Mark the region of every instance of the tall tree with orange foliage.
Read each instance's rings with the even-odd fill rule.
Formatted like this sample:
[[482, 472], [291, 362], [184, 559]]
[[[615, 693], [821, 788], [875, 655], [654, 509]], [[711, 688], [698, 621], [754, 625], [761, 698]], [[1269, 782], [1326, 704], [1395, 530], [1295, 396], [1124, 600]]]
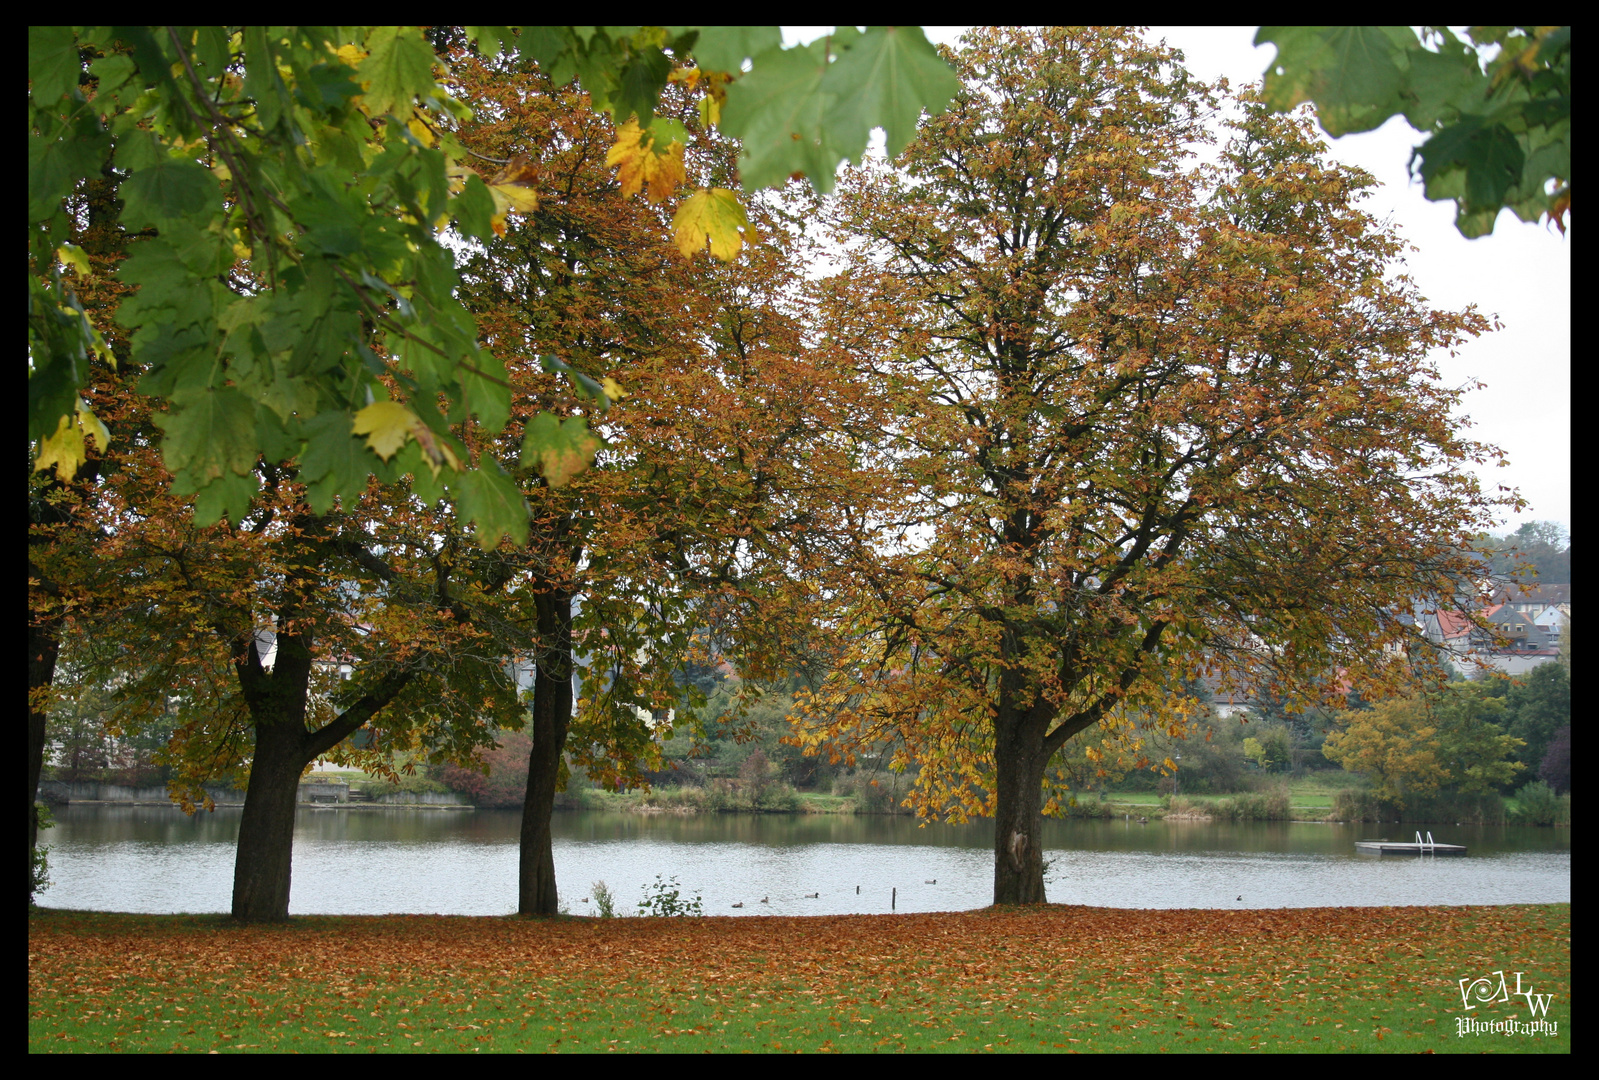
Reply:
[[1397, 270], [1404, 244], [1357, 208], [1368, 177], [1325, 160], [1308, 126], [1240, 99], [1214, 167], [1190, 163], [1220, 94], [1188, 77], [1175, 54], [1122, 29], [972, 32], [953, 58], [965, 88], [894, 163], [854, 174], [821, 212], [845, 253], [821, 300], [831, 343], [886, 399], [883, 437], [859, 446], [851, 494], [861, 508], [824, 597], [836, 597], [827, 621], [847, 650], [833, 677], [809, 700], [795, 737], [818, 750], [897, 739], [896, 763], [921, 765], [913, 803], [924, 814], [995, 816], [995, 902], [1044, 902], [1040, 818], [1063, 801], [1050, 763], [1073, 736], [1101, 724], [1136, 758], [1143, 723], [1181, 734], [1194, 706], [1182, 683], [1208, 670], [1304, 702], [1357, 687], [1369, 695], [1412, 679], [1406, 648], [1421, 644], [1409, 613], [1418, 598], [1450, 599], [1471, 590], [1470, 539], [1507, 500], [1486, 496], [1462, 465], [1498, 452], [1462, 438], [1450, 413], [1461, 392], [1440, 385], [1427, 357], [1489, 327], [1479, 314], [1431, 311]]
[[[683, 692], [674, 676], [711, 634], [752, 672], [777, 652], [771, 630], [781, 619], [748, 617], [759, 599], [784, 592], [781, 574], [750, 580], [750, 547], [783, 546], [798, 526], [773, 488], [785, 457], [826, 432], [830, 388], [803, 362], [799, 325], [786, 303], [798, 277], [785, 232], [767, 226], [734, 267], [683, 252], [673, 240], [663, 196], [642, 173], [610, 171], [631, 136], [617, 133], [583, 94], [463, 53], [453, 58], [455, 77], [480, 118], [461, 134], [486, 154], [517, 160], [539, 194], [540, 210], [460, 258], [464, 300], [512, 378], [512, 415], [502, 434], [479, 434], [472, 445], [516, 475], [532, 509], [526, 548], [501, 551], [516, 566], [514, 585], [536, 612], [529, 771], [521, 839], [518, 908], [523, 914], [553, 914], [559, 908], [549, 820], [566, 753], [608, 784], [628, 786], [661, 763], [659, 739], [670, 734], [671, 710]], [[731, 183], [737, 147], [703, 132], [674, 168], [706, 188]], [[571, 453], [516, 454], [529, 426], [548, 423]], [[667, 92], [656, 111], [692, 128], [699, 123], [688, 95]]]

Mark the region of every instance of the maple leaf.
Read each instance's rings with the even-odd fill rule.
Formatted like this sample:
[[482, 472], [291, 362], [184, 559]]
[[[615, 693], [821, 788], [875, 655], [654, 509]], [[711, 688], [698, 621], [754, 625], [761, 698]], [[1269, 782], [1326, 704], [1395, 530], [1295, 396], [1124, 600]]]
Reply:
[[487, 184], [494, 201], [495, 213], [491, 222], [494, 232], [503, 237], [506, 232], [506, 218], [511, 211], [530, 215], [537, 209], [538, 199], [535, 187], [539, 174], [534, 160], [526, 154], [513, 157]]
[[550, 487], [562, 487], [574, 476], [588, 468], [600, 443], [600, 439], [588, 430], [586, 419], [578, 416], [559, 421], [552, 415], [545, 413], [534, 418], [527, 426], [520, 458], [524, 467], [537, 467]]
[[55, 432], [41, 441], [34, 471], [41, 472], [54, 465], [58, 476], [64, 480], [72, 480], [78, 468], [86, 459], [84, 439], [82, 429], [71, 422], [71, 417], [62, 414]]
[[355, 413], [351, 434], [368, 436], [367, 445], [383, 459], [387, 460], [402, 448], [419, 420], [412, 411], [404, 406], [392, 401], [377, 401]]
[[682, 142], [673, 140], [662, 149], [654, 131], [642, 132], [635, 118], [629, 120], [619, 128], [617, 141], [607, 154], [606, 165], [616, 167], [624, 198], [630, 197], [644, 188], [650, 201], [660, 203], [670, 197], [677, 188], [686, 182]]
[[746, 213], [734, 192], [723, 188], [701, 189], [682, 203], [673, 219], [673, 233], [679, 249], [685, 256], [689, 256], [709, 245], [711, 253], [721, 261], [729, 261], [736, 257], [744, 242], [740, 229], [751, 229]]

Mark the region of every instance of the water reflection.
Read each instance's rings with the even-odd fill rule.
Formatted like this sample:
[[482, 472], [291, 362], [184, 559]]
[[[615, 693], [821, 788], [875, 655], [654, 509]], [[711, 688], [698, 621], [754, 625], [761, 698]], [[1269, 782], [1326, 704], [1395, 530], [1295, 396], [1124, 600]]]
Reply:
[[[1356, 838], [1409, 838], [1404, 826], [1339, 826], [1303, 823], [1220, 824], [1080, 820], [1045, 823], [1049, 898], [1053, 902], [1139, 908], [1462, 904], [1570, 901], [1570, 830], [1507, 827], [1448, 827], [1437, 839], [1469, 845], [1469, 856], [1370, 860], [1353, 854]], [[923, 826], [903, 817], [820, 815], [639, 815], [584, 812], [555, 815], [555, 859], [564, 902], [574, 914], [594, 914], [589, 886], [604, 879], [629, 913], [656, 874], [678, 879], [686, 895], [701, 894], [706, 914], [823, 914], [960, 910], [984, 906], [992, 897], [992, 823]], [[303, 915], [399, 912], [494, 915], [514, 911], [519, 812], [403, 809], [305, 810], [297, 820], [291, 911]], [[188, 818], [175, 808], [68, 806], [57, 811], [58, 826], [40, 839], [51, 845], [53, 887], [43, 898], [49, 907], [147, 911], [227, 911], [240, 810], [229, 808]]]

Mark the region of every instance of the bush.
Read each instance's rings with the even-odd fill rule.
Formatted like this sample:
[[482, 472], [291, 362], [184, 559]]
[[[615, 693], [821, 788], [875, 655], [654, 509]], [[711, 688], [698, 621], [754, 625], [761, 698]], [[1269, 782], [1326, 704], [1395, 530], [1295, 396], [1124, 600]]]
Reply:
[[1513, 816], [1524, 823], [1542, 826], [1571, 823], [1571, 800], [1569, 794], [1559, 796], [1549, 782], [1535, 781], [1522, 786], [1515, 794], [1516, 805]]
[[904, 797], [897, 792], [898, 785], [894, 777], [884, 777], [875, 780], [869, 775], [858, 772], [835, 782], [833, 794], [851, 798], [856, 813], [873, 814], [895, 814], [908, 812], [899, 804]]
[[434, 780], [419, 772], [408, 775], [402, 772], [397, 774], [397, 782], [391, 782], [379, 777], [373, 777], [359, 783], [359, 789], [368, 796], [375, 799], [383, 796], [402, 793], [409, 794], [442, 793], [451, 790], [444, 783]]
[[500, 732], [497, 745], [482, 755], [488, 769], [487, 774], [478, 769], [448, 763], [439, 770], [437, 778], [449, 789], [466, 796], [479, 808], [520, 808], [525, 801], [528, 763], [532, 745], [531, 736], [524, 732]]
[[1286, 821], [1291, 817], [1289, 793], [1286, 788], [1278, 788], [1268, 792], [1246, 793], [1221, 800], [1212, 807], [1212, 816], [1219, 820], [1238, 822], [1247, 821]]
[[1167, 820], [1207, 819], [1213, 816], [1211, 806], [1189, 797], [1173, 795], [1162, 796], [1161, 804], [1166, 810], [1165, 816]]
[[[32, 850], [31, 857], [30, 899], [47, 890], [51, 885], [47, 857], [50, 847], [36, 843]], [[37, 829], [41, 832], [54, 826], [53, 814], [49, 806], [37, 801], [34, 805], [37, 824]]]
[[692, 900], [683, 899], [676, 877], [663, 881], [661, 874], [656, 876], [655, 882], [644, 887], [644, 898], [638, 905], [639, 915], [668, 917], [687, 916], [699, 916], [703, 914], [700, 894], [696, 893]]
[[592, 883], [591, 890], [592, 898], [598, 910], [600, 917], [607, 919], [617, 917], [616, 902], [614, 895], [603, 880]]
[[[1333, 797], [1331, 810], [1328, 816], [1329, 820], [1352, 822], [1372, 822], [1382, 820], [1379, 802], [1370, 791], [1355, 789], [1344, 789], [1336, 792]], [[1392, 820], [1391, 813], [1387, 820]]]
[[1370, 791], [1350, 790], [1335, 793], [1329, 820], [1360, 822], [1452, 823], [1478, 825], [1504, 824], [1506, 817], [1504, 799], [1493, 793], [1463, 794], [1443, 793], [1435, 796], [1406, 798], [1402, 807], [1386, 800], [1377, 799]]

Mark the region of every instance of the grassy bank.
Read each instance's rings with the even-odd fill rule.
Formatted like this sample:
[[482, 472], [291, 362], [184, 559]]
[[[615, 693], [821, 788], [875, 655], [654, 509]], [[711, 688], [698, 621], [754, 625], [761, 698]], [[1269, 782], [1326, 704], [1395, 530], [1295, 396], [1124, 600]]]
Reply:
[[[962, 1050], [976, 1052], [1298, 1051], [1564, 1052], [1570, 1049], [1570, 905], [1479, 908], [1355, 908], [1264, 911], [1135, 911], [1063, 907], [927, 915], [530, 921], [457, 917], [304, 917], [276, 927], [237, 927], [223, 917], [107, 915], [47, 910], [29, 918], [29, 1050], [278, 1052]], [[1524, 1000], [1463, 1008], [1458, 981], [1499, 971], [1522, 973], [1523, 986], [1554, 997], [1547, 1011], [1556, 1035], [1457, 1034], [1456, 1017], [1530, 1020]]]

